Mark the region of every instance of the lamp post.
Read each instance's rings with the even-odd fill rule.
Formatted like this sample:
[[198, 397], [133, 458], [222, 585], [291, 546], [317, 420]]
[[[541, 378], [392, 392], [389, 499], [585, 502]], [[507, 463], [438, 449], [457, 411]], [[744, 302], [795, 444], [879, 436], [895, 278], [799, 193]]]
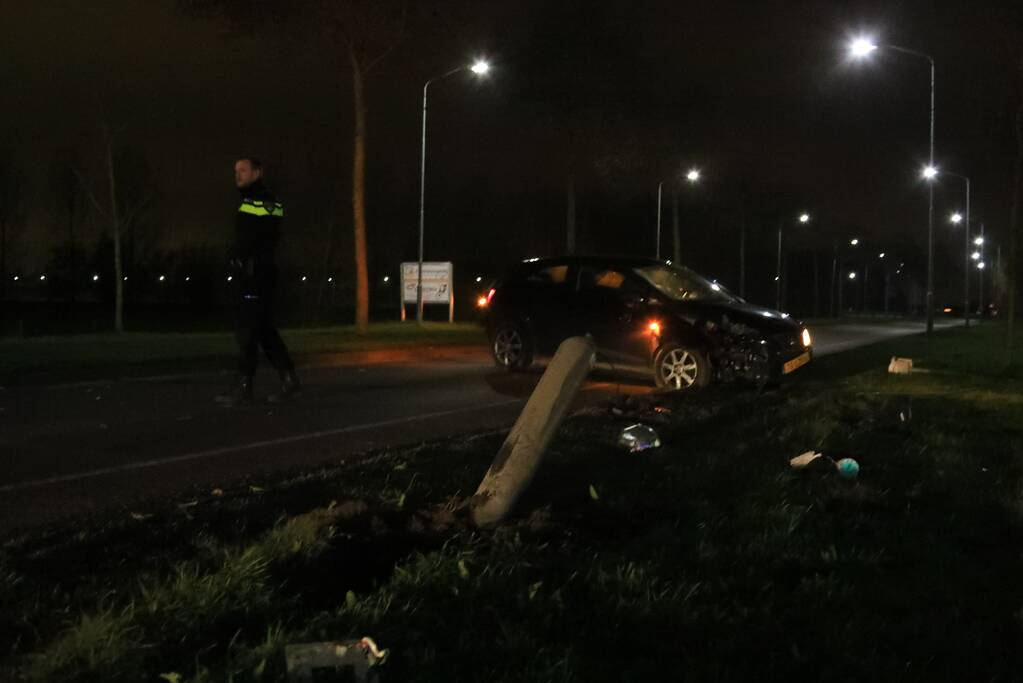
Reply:
[[881, 48], [924, 59], [928, 61], [930, 68], [930, 113], [929, 152], [928, 163], [923, 172], [923, 177], [928, 181], [928, 240], [926, 302], [926, 335], [929, 342], [933, 329], [934, 303], [933, 281], [934, 259], [933, 196], [933, 180], [938, 175], [934, 163], [935, 116], [935, 62], [931, 56], [922, 52], [890, 44], [881, 46], [866, 38], [857, 38], [850, 45], [850, 53], [854, 58], [862, 59]]
[[426, 128], [428, 101], [428, 89], [431, 84], [461, 72], [467, 70], [480, 77], [485, 76], [490, 68], [488, 63], [483, 60], [479, 60], [470, 66], [463, 66], [457, 67], [441, 75], [430, 79], [424, 84], [423, 91], [422, 120], [420, 198], [418, 248], [417, 297], [417, 324], [422, 325], [423, 321], [423, 293], [422, 282], [424, 254], [425, 198], [426, 142]]
[[[781, 299], [782, 260], [782, 251], [783, 235], [784, 219], [779, 219], [777, 242], [776, 274], [775, 278], [776, 290], [776, 310], [780, 311], [782, 306]], [[804, 212], [798, 218], [798, 223], [806, 225], [810, 220], [810, 215]]]
[[[981, 260], [977, 265], [978, 271], [978, 303], [979, 315], [982, 317], [985, 309], [984, 298], [984, 287], [983, 289], [985, 261]], [[982, 250], [985, 243], [985, 227], [983, 221], [980, 224], [980, 236], [974, 240], [975, 245]]]
[[[662, 207], [662, 199], [664, 180], [658, 182], [657, 195], [656, 241], [655, 252], [655, 258], [660, 261], [661, 233]], [[674, 249], [673, 250], [676, 260], [678, 260], [679, 252], [679, 238], [677, 220], [677, 200], [675, 205], [676, 219], [673, 224]], [[686, 174], [686, 179], [690, 184], [694, 184], [701, 178], [701, 172], [695, 168], [691, 168]]]
[[[964, 246], [964, 325], [969, 328], [969, 284], [970, 262], [970, 230], [971, 232], [970, 211], [971, 187], [969, 178], [963, 175], [946, 171], [950, 175], [965, 181], [966, 198], [965, 213]], [[956, 224], [960, 223], [964, 218], [957, 213], [952, 216], [952, 222]], [[958, 215], [959, 219], [955, 220]]]

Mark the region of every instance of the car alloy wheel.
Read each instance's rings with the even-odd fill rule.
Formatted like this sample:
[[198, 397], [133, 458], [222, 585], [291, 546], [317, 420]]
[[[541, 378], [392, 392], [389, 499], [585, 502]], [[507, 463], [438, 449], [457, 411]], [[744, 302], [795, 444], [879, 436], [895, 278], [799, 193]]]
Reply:
[[493, 339], [492, 350], [495, 361], [501, 367], [512, 370], [521, 369], [529, 366], [532, 361], [532, 353], [524, 333], [520, 327], [514, 324], [505, 324], [498, 329]]
[[660, 387], [675, 390], [685, 390], [709, 385], [709, 365], [705, 355], [696, 350], [682, 346], [672, 345], [664, 348], [657, 356], [654, 367], [656, 384]]

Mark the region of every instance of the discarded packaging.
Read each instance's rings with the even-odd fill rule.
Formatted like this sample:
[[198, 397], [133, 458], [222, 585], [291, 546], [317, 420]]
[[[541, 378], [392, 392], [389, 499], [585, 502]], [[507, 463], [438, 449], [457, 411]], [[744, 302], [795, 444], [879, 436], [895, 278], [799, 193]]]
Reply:
[[851, 458], [843, 458], [836, 462], [836, 469], [840, 477], [850, 479], [857, 477], [860, 469], [857, 461]]
[[378, 680], [376, 667], [384, 662], [388, 654], [388, 650], [380, 650], [371, 638], [365, 637], [360, 640], [350, 641], [290, 644], [285, 647], [285, 655], [288, 679], [289, 683], [312, 683], [319, 680], [348, 680], [360, 683]]
[[806, 467], [815, 460], [822, 457], [822, 453], [813, 451], [808, 451], [789, 460], [792, 468], [797, 469], [802, 469]]
[[623, 429], [620, 434], [617, 444], [631, 452], [638, 452], [661, 446], [661, 442], [655, 430], [648, 426], [643, 424], [634, 424]]
[[910, 374], [913, 370], [913, 359], [896, 357], [892, 356], [887, 372], [894, 374]]

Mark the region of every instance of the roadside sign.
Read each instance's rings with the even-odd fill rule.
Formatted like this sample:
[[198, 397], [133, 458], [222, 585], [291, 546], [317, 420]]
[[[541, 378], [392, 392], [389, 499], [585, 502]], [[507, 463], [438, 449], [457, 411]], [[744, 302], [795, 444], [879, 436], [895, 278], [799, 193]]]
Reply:
[[[447, 304], [449, 308], [449, 321], [453, 322], [454, 301], [453, 290], [453, 262], [424, 262], [422, 277], [422, 294], [424, 306], [430, 304]], [[410, 304], [415, 306], [417, 302], [417, 294], [419, 267], [418, 262], [401, 263], [401, 272], [400, 279], [402, 303], [401, 310], [401, 320], [405, 320], [405, 305]]]

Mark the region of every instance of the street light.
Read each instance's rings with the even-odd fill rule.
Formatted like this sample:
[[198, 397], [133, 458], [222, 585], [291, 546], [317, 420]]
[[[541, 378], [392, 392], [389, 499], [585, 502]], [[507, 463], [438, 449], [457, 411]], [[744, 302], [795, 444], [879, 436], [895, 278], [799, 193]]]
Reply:
[[417, 324], [421, 325], [423, 321], [423, 301], [422, 278], [424, 254], [425, 198], [426, 128], [428, 101], [428, 89], [431, 83], [441, 80], [468, 69], [478, 77], [483, 77], [490, 71], [490, 64], [484, 60], [478, 60], [471, 65], [457, 67], [441, 75], [427, 80], [423, 89], [421, 152], [421, 173], [418, 257], [417, 290]]
[[965, 220], [964, 234], [964, 326], [969, 328], [969, 277], [970, 269], [969, 260], [965, 255], [970, 252], [970, 229], [971, 231], [970, 214], [971, 187], [969, 177], [949, 171], [946, 171], [948, 175], [961, 179], [965, 182], [966, 199], [965, 210], [965, 217], [956, 212], [951, 219], [954, 224], [958, 224]]
[[[852, 58], [865, 59], [872, 53], [881, 48], [927, 60], [930, 68], [929, 146], [928, 164], [922, 172], [926, 180], [933, 180], [938, 172], [934, 165], [935, 114], [935, 62], [931, 56], [922, 52], [894, 45], [879, 46], [872, 40], [866, 37], [858, 37], [851, 42], [849, 48]], [[927, 339], [929, 342], [933, 329], [934, 302], [933, 283], [934, 257], [933, 200], [933, 183], [928, 183], [928, 237], [926, 303], [926, 327]]]
[[[662, 209], [662, 199], [664, 182], [663, 180], [658, 183], [657, 194], [656, 242], [655, 249], [655, 258], [660, 261], [661, 231]], [[691, 168], [686, 174], [685, 178], [691, 184], [695, 184], [701, 178], [701, 172], [696, 168]], [[679, 238], [675, 234], [676, 243]], [[677, 212], [677, 205], [675, 209]]]
[[950, 217], [950, 222], [957, 225], [962, 222], [963, 216], [957, 212], [954, 212]]
[[923, 179], [928, 180], [934, 179], [938, 175], [938, 171], [936, 167], [928, 165], [924, 167], [921, 171], [921, 175]]
[[978, 246], [982, 246], [984, 243], [984, 238], [982, 237], [978, 237], [974, 239], [973, 243]]
[[856, 246], [859, 244], [859, 240], [858, 238], [854, 238], [850, 240], [850, 245], [852, 246]]
[[[783, 219], [780, 218], [778, 228], [776, 270], [776, 275], [775, 279], [776, 285], [776, 310], [780, 311], [782, 306], [781, 297], [781, 281], [782, 259], [782, 240], [784, 223]], [[807, 224], [811, 218], [808, 213], [803, 212], [798, 217], [798, 222], [802, 224]]]

